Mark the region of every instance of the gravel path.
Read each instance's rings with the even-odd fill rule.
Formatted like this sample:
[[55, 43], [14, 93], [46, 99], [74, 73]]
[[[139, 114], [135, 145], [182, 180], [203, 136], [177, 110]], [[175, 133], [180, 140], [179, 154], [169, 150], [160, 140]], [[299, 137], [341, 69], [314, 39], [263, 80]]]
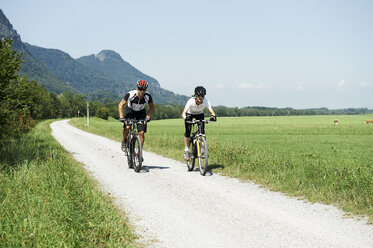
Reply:
[[269, 191], [251, 183], [243, 183], [238, 180], [213, 174], [203, 177], [197, 172], [186, 172], [186, 164], [144, 151], [144, 169], [137, 173], [127, 167], [126, 159], [120, 148], [120, 143], [82, 131], [69, 125], [66, 120], [51, 123], [52, 134], [75, 159], [83, 163], [85, 167], [102, 186], [103, 190], [113, 196], [118, 204], [127, 214], [137, 233], [141, 235], [147, 247], [168, 247], [172, 248], [185, 247], [310, 247], [360, 247], [373, 247], [373, 226], [365, 224], [365, 222], [343, 217], [343, 213], [333, 207], [320, 204], [312, 204], [288, 197], [280, 193]]

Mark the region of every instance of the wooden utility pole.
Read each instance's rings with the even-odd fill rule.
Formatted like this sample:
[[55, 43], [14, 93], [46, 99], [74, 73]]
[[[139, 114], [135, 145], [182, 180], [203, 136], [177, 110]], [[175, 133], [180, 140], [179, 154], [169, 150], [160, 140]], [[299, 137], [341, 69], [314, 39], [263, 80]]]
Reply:
[[89, 101], [87, 101], [87, 125], [89, 128]]

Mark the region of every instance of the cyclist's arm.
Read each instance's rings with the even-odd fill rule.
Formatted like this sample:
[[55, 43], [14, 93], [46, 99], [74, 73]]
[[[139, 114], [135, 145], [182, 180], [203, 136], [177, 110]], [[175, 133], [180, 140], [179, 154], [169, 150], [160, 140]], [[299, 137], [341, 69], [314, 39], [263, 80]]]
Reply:
[[127, 100], [126, 102], [123, 98], [119, 104], [118, 103], [118, 108], [119, 118], [122, 119], [124, 118], [123, 111], [124, 106], [127, 104]]
[[182, 117], [185, 121], [186, 117], [186, 114], [188, 110], [188, 107], [185, 107], [182, 114]]
[[154, 111], [154, 103], [152, 102], [150, 103], [149, 104], [149, 111], [147, 116], [145, 117], [149, 119], [150, 119]]
[[211, 115], [216, 116], [214, 111], [212, 107], [211, 107], [208, 109], [211, 114]]

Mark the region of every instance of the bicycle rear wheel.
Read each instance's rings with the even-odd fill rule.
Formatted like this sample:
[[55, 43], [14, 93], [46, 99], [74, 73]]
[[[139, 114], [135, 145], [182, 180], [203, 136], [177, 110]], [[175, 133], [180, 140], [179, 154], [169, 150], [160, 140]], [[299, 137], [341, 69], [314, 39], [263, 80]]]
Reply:
[[199, 152], [198, 161], [199, 165], [200, 173], [204, 177], [206, 173], [208, 168], [208, 151], [207, 144], [205, 138], [206, 137], [199, 137], [197, 141], [198, 143], [199, 141]]
[[133, 150], [131, 153], [131, 155], [133, 163], [133, 168], [135, 172], [139, 172], [141, 170], [143, 157], [142, 153], [142, 149], [140, 137], [138, 135], [130, 142], [132, 142], [132, 146]]

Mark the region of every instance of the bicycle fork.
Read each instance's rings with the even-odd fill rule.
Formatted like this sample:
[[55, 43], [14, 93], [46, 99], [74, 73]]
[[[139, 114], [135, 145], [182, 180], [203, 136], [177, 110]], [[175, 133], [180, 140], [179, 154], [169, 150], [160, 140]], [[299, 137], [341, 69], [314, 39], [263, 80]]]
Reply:
[[196, 142], [197, 150], [197, 157], [200, 157], [201, 156], [200, 151], [199, 141], [198, 138], [194, 141]]

